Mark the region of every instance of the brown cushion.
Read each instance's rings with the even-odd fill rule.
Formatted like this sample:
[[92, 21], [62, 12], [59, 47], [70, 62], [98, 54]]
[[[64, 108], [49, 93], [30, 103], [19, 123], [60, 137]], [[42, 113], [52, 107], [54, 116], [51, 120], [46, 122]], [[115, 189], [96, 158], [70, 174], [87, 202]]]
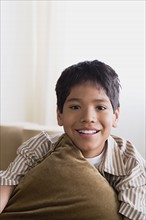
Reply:
[[54, 151], [47, 155], [46, 159], [28, 173], [16, 188], [7, 206], [1, 215], [0, 219], [15, 220], [22, 219], [33, 220], [118, 220], [122, 218], [118, 213], [119, 203], [116, 194], [109, 184], [89, 162], [82, 156], [81, 152], [77, 149], [65, 134], [57, 143]]

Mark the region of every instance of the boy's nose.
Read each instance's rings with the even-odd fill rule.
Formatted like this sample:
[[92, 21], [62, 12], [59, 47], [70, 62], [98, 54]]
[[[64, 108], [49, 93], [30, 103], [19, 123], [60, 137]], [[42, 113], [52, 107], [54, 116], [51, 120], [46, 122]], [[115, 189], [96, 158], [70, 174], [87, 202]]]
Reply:
[[88, 123], [92, 123], [96, 122], [97, 118], [95, 111], [91, 110], [84, 110], [86, 111], [82, 112], [81, 118], [81, 122]]

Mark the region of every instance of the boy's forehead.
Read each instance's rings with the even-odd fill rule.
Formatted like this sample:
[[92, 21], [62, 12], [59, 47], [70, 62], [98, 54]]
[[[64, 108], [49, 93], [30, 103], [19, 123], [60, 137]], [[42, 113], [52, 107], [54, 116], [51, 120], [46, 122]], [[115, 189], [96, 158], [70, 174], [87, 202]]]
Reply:
[[66, 96], [66, 101], [70, 100], [74, 100], [77, 99], [75, 100], [79, 99], [78, 100], [86, 97], [87, 98], [93, 99], [92, 98], [95, 100], [108, 100], [109, 102], [109, 98], [106, 93], [106, 92], [101, 85], [100, 85], [96, 83], [88, 82], [83, 82], [85, 83], [78, 84], [72, 87], [67, 97]]

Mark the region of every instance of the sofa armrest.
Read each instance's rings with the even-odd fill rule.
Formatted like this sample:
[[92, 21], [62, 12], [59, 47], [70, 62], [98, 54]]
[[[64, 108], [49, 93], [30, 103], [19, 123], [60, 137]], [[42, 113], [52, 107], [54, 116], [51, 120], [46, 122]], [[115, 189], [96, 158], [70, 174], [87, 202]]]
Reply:
[[1, 125], [0, 128], [0, 170], [3, 170], [7, 168], [10, 162], [12, 162], [16, 156], [16, 152], [18, 147], [22, 144], [23, 138], [23, 128], [21, 127], [11, 126]]

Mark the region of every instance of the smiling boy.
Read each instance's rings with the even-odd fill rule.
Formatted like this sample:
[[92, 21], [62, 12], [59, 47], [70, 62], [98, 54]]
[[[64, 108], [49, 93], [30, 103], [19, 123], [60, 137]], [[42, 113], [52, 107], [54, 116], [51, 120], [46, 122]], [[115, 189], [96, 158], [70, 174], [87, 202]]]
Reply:
[[115, 127], [117, 122], [119, 113], [119, 108], [113, 114], [113, 109], [110, 101], [104, 90], [99, 85], [92, 82], [86, 81], [88, 82], [83, 82], [73, 87], [64, 104], [62, 113], [58, 110], [57, 114], [58, 116], [58, 121], [59, 125], [64, 127], [65, 132], [71, 139], [74, 143], [81, 151], [85, 158], [89, 158], [97, 156], [101, 154], [104, 148], [105, 143], [109, 136], [111, 131], [112, 127]]
[[[99, 172], [105, 177], [117, 193], [120, 204], [119, 214], [123, 215], [123, 219], [140, 220], [146, 219], [145, 207], [146, 189], [145, 177], [146, 167], [144, 159], [139, 154], [133, 145], [128, 141], [111, 135], [111, 129], [116, 127], [119, 117], [119, 95], [120, 85], [118, 76], [114, 70], [109, 66], [97, 60], [92, 61], [85, 61], [69, 67], [63, 71], [56, 84], [57, 106], [57, 114], [58, 124], [63, 127], [65, 133], [79, 150], [87, 161], [96, 167]], [[1, 172], [1, 185], [17, 185], [19, 182], [21, 177], [31, 169], [29, 164], [33, 167], [36, 162], [43, 159], [48, 152], [53, 148], [54, 143], [45, 132], [43, 132], [27, 142], [18, 149], [18, 155], [16, 159], [6, 171]], [[5, 194], [8, 200], [13, 187], [9, 186], [5, 188]], [[30, 155], [34, 154], [32, 162]], [[24, 158], [25, 150], [27, 153]]]

